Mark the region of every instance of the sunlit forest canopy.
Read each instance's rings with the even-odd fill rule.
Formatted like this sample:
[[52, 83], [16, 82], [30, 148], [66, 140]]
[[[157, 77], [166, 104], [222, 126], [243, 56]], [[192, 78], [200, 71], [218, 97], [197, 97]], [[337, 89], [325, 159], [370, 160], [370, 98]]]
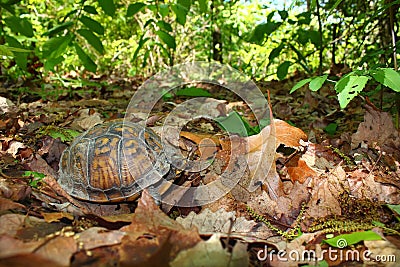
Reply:
[[89, 72], [99, 74], [116, 74], [127, 77], [138, 75], [148, 76], [168, 66], [189, 61], [216, 61], [229, 64], [256, 79], [283, 79], [299, 72], [308, 75], [320, 75], [328, 71], [335, 73], [348, 72], [352, 70], [382, 67], [395, 67], [396, 49], [398, 42], [399, 14], [398, 9], [400, 1], [316, 0], [300, 1], [235, 1], [207, 0], [147, 1], [115, 1], [111, 0], [81, 1], [0, 0], [0, 35], [1, 77], [55, 77], [72, 72]]

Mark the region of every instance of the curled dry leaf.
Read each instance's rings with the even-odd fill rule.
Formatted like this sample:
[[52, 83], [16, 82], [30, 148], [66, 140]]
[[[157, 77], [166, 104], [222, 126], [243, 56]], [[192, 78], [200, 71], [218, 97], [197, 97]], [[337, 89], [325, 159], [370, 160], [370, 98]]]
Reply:
[[254, 192], [261, 184], [267, 186], [269, 194], [273, 200], [277, 200], [279, 196], [283, 195], [283, 189], [282, 182], [276, 171], [275, 160], [275, 150], [277, 146], [274, 122], [264, 128], [259, 134], [246, 138], [248, 145], [247, 158], [248, 156], [248, 165], [250, 173], [249, 191]]
[[20, 149], [23, 149], [27, 147], [21, 142], [16, 141], [12, 141], [7, 145], [9, 145], [7, 150], [6, 152], [12, 155], [13, 155], [14, 158], [16, 158], [18, 154]]
[[278, 119], [274, 119], [275, 126], [276, 130], [276, 136], [278, 145], [282, 144], [288, 147], [297, 148], [301, 146], [300, 141], [300, 140], [307, 141], [308, 138], [306, 134], [300, 129], [291, 125], [284, 121]]
[[[307, 141], [307, 135], [300, 129], [296, 127], [292, 126], [284, 121], [278, 119], [274, 119], [273, 122], [275, 128], [276, 146], [277, 147], [282, 144], [286, 146], [296, 148], [301, 146], [300, 140]], [[266, 126], [259, 134], [252, 136], [248, 137], [249, 147], [249, 151], [257, 150], [261, 150], [261, 145], [266, 142], [270, 142], [272, 140], [267, 138], [270, 134], [270, 129], [269, 131], [270, 126]]]
[[175, 258], [180, 251], [185, 250], [194, 246], [202, 240], [196, 231], [184, 229], [179, 223], [171, 219], [160, 210], [147, 190], [144, 190], [140, 199], [131, 224], [120, 229], [127, 234], [122, 238], [122, 243], [119, 248], [119, 252], [122, 265], [129, 266], [164, 266], [169, 262]]
[[248, 266], [249, 262], [247, 250], [247, 245], [238, 241], [234, 246], [231, 253], [230, 253], [225, 249], [222, 246], [219, 235], [215, 234], [208, 240], [200, 242], [195, 246], [186, 250], [180, 252], [174, 260], [170, 264], [171, 267], [178, 266], [233, 266], [231, 267], [240, 266]]
[[273, 123], [265, 127], [259, 134], [247, 138], [248, 146], [248, 158], [250, 173], [250, 177], [252, 177], [252, 183], [259, 181], [264, 182], [268, 187], [268, 191], [271, 198], [275, 201], [281, 196], [284, 195], [282, 182], [276, 171], [275, 160], [275, 149], [282, 144], [289, 147], [299, 148], [300, 144], [300, 140], [307, 140], [307, 135], [301, 130], [283, 121], [274, 118]]

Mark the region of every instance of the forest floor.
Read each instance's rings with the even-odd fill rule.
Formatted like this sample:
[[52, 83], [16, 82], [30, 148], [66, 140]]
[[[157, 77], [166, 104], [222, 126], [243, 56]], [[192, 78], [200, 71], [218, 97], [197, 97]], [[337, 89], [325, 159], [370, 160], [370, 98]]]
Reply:
[[[316, 94], [304, 88], [289, 95], [290, 89], [299, 78], [281, 81], [257, 82], [258, 86], [264, 95], [270, 97], [274, 122], [254, 137], [240, 137], [239, 143], [247, 142], [254, 149], [241, 151], [247, 158], [247, 165], [239, 183], [231, 192], [214, 202], [195, 207], [157, 206], [146, 190], [137, 202], [103, 205], [82, 202], [69, 198], [55, 183], [61, 155], [76, 135], [97, 124], [124, 117], [130, 99], [145, 79], [137, 78], [127, 80], [114, 77], [100, 77], [81, 84], [65, 82], [64, 89], [32, 82], [0, 83], [0, 184], [0, 266], [175, 266], [360, 266], [398, 266], [400, 262], [400, 133], [394, 126], [391, 114], [382, 111], [367, 100], [355, 98], [344, 111], [340, 109], [332, 88], [324, 88]], [[227, 167], [230, 160], [241, 160], [232, 151], [235, 143], [226, 146], [226, 135], [215, 122], [205, 119], [197, 119], [185, 126], [178, 143], [183, 154], [195, 158], [212, 157], [216, 165], [198, 173], [180, 172], [176, 183], [195, 186], [214, 181], [224, 169], [235, 177], [236, 167]], [[219, 106], [207, 106], [225, 114], [235, 110], [253, 126], [254, 118], [246, 104], [232, 94], [216, 91], [214, 87], [201, 87], [223, 101]], [[188, 97], [180, 95], [170, 95], [155, 106], [146, 124], [157, 132], [168, 114]], [[265, 158], [270, 164], [261, 180], [266, 178], [261, 189], [250, 192], [244, 187], [254, 173], [251, 165], [262, 157], [263, 148], [272, 149], [274, 153]], [[210, 138], [216, 145], [216, 150], [201, 150], [201, 141]], [[266, 140], [258, 141], [263, 132], [267, 134]]]

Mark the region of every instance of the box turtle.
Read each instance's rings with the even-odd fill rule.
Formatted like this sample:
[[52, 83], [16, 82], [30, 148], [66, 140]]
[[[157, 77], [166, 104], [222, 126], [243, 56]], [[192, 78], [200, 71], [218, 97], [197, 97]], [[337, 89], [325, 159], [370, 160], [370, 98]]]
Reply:
[[167, 161], [161, 146], [160, 138], [155, 132], [148, 128], [134, 123], [128, 123], [121, 121], [112, 121], [95, 126], [76, 138], [71, 145], [63, 153], [60, 161], [58, 183], [68, 194], [75, 198], [86, 201], [103, 203], [108, 202], [122, 202], [135, 200], [142, 189], [156, 183], [170, 171], [170, 165]]

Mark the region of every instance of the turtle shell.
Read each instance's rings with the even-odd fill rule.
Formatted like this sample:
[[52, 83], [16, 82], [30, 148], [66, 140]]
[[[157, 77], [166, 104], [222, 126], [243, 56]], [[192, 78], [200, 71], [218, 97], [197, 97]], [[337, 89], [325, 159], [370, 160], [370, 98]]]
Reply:
[[117, 202], [130, 201], [136, 199], [143, 188], [155, 183], [168, 173], [170, 167], [162, 150], [160, 138], [155, 132], [148, 128], [138, 124], [119, 121], [114, 121], [95, 126], [76, 138], [71, 145], [63, 153], [60, 161], [58, 183], [70, 195], [78, 199], [94, 202]]

